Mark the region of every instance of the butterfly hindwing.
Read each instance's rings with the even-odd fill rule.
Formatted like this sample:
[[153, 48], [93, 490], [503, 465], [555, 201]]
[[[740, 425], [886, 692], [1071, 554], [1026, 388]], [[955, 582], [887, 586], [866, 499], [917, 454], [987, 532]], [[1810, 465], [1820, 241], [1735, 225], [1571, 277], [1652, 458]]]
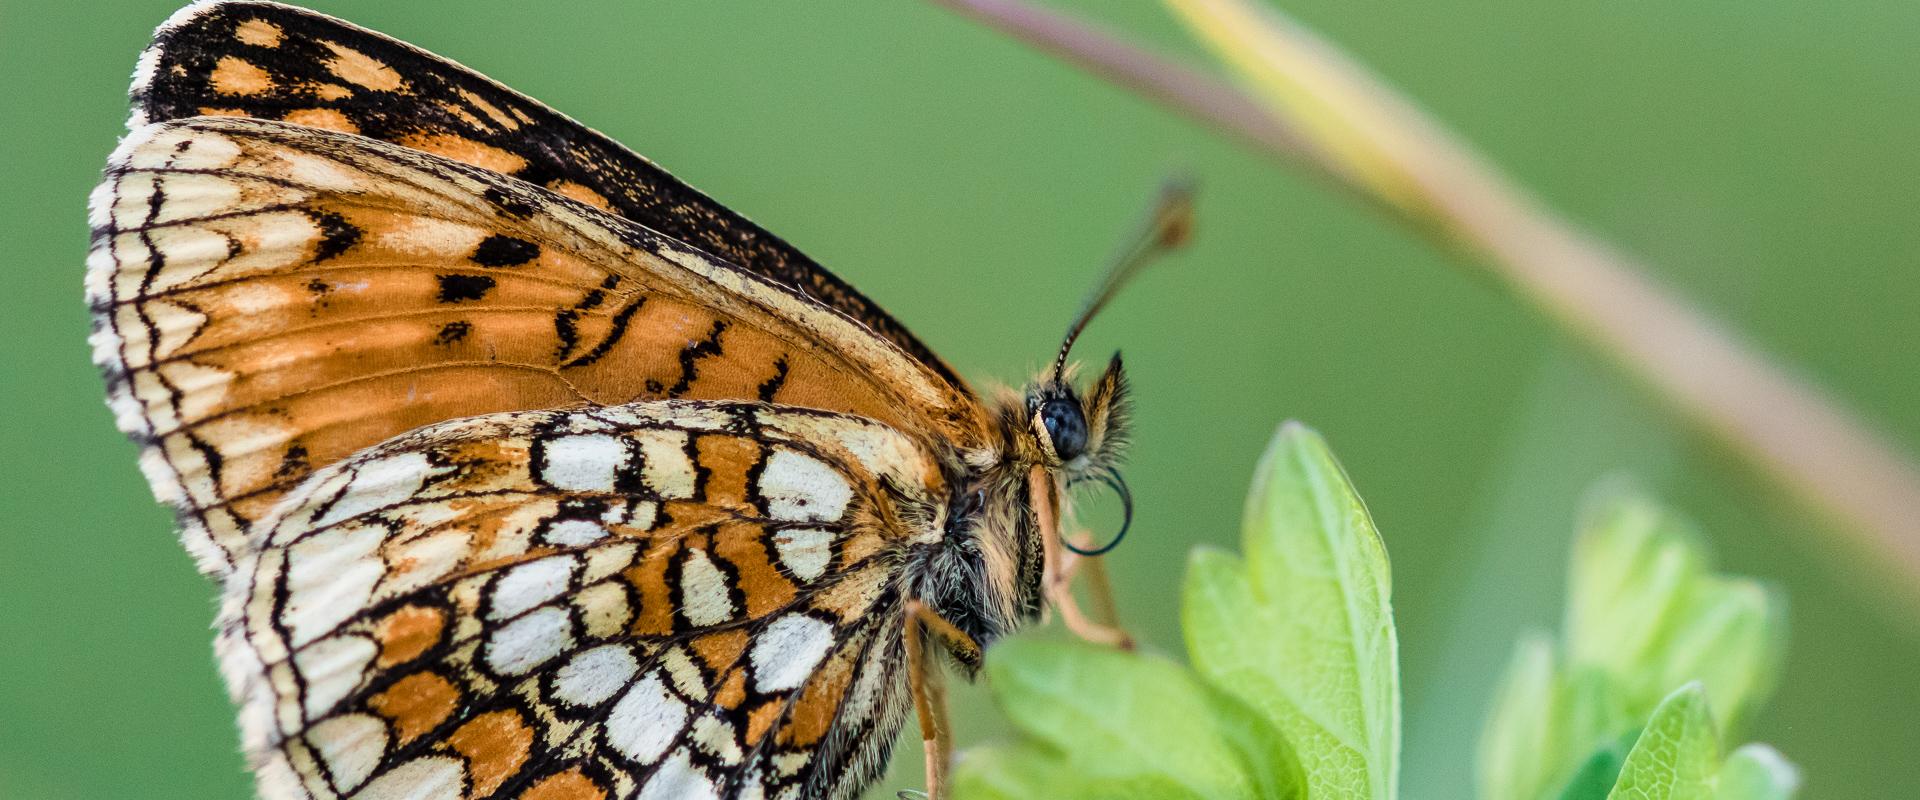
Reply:
[[244, 558], [225, 586], [219, 650], [264, 795], [271, 798], [506, 797], [840, 797], [878, 772], [905, 709], [899, 574], [908, 548], [938, 538], [934, 509], [945, 490], [933, 459], [901, 434], [863, 419], [753, 403], [663, 401], [599, 409], [498, 414], [427, 427], [315, 472], [262, 524], [260, 549]]
[[963, 385], [950, 368], [877, 305], [781, 239], [716, 202], [611, 139], [461, 65], [383, 35], [312, 11], [265, 2], [222, 2], [193, 5], [160, 29], [144, 57], [132, 92], [136, 124], [205, 115], [235, 115], [282, 120], [378, 138], [498, 171], [625, 217], [811, 297], [858, 320], [956, 386]]
[[106, 372], [119, 425], [146, 446], [142, 465], [158, 495], [180, 507], [188, 541], [206, 570], [220, 574], [246, 549], [251, 524], [312, 470], [421, 425], [475, 414], [677, 398], [756, 399], [852, 413], [963, 443], [978, 430], [972, 399], [858, 323], [802, 295], [634, 223], [493, 172], [363, 137], [266, 120], [210, 117], [147, 126], [124, 140], [93, 198], [88, 287], [96, 321], [95, 357]]

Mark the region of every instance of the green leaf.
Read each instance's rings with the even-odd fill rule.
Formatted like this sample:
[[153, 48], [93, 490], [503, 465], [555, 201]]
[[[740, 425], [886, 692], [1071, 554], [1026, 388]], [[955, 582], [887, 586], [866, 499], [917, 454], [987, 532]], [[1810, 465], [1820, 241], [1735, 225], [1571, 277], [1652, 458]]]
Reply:
[[1788, 800], [1799, 790], [1800, 778], [1798, 769], [1773, 748], [1765, 744], [1751, 743], [1736, 749], [1721, 768], [1717, 800]]
[[1715, 708], [1723, 709], [1727, 729], [1737, 731], [1771, 692], [1784, 651], [1785, 631], [1784, 601], [1780, 594], [1754, 581], [1711, 574], [1705, 550], [1691, 526], [1648, 499], [1617, 487], [1601, 492], [1575, 546], [1565, 636], [1569, 664], [1597, 668], [1609, 675], [1635, 718], [1644, 716], [1658, 701], [1683, 683], [1700, 680]]
[[958, 755], [953, 774], [954, 791], [957, 796], [969, 800], [1025, 800], [1038, 797], [1069, 797], [1062, 785], [1067, 774], [1062, 761], [1057, 755], [1037, 747], [1014, 745], [972, 747]]
[[1587, 667], [1570, 667], [1558, 677], [1553, 740], [1562, 764], [1569, 765], [1588, 758], [1597, 750], [1613, 751], [1615, 763], [1624, 758], [1649, 710], [1635, 714], [1630, 710], [1611, 676], [1600, 670]]
[[1558, 796], [1558, 800], [1604, 800], [1609, 794], [1617, 779], [1622, 763], [1621, 755], [1613, 750], [1604, 748], [1597, 751], [1576, 770]]
[[1254, 779], [1257, 796], [1293, 800], [1305, 800], [1307, 782], [1295, 752], [1289, 742], [1263, 715], [1247, 706], [1232, 695], [1201, 680], [1195, 680], [1206, 691], [1217, 734], [1240, 756], [1247, 774]]
[[1478, 775], [1484, 800], [1533, 800], [1557, 796], [1563, 800], [1604, 797], [1613, 784], [1619, 765], [1632, 741], [1619, 742], [1619, 731], [1637, 723], [1626, 714], [1606, 674], [1592, 669], [1564, 670], [1556, 662], [1555, 644], [1542, 633], [1523, 638], [1508, 669], [1482, 737]]
[[953, 791], [965, 800], [1030, 800], [1034, 798], [1060, 798], [1064, 800], [1204, 800], [1166, 775], [1138, 774], [1118, 777], [1076, 775], [1062, 757], [1043, 748], [1028, 746], [979, 747], [964, 753], [956, 768]]
[[1243, 534], [1244, 561], [1217, 551], [1198, 551], [1191, 560], [1184, 592], [1183, 619], [1190, 657], [1202, 676], [1267, 718], [1294, 746], [1312, 798], [1322, 799], [1390, 800], [1396, 796], [1400, 721], [1396, 638], [1390, 610], [1390, 573], [1385, 549], [1365, 508], [1318, 434], [1291, 422], [1281, 428], [1261, 462], [1247, 503]]
[[1770, 693], [1785, 648], [1783, 597], [1756, 581], [1714, 573], [1699, 535], [1684, 521], [1643, 496], [1615, 484], [1597, 491], [1574, 547], [1565, 630], [1557, 648], [1540, 635], [1523, 640], [1496, 699], [1480, 744], [1479, 779], [1486, 800], [1591, 800], [1630, 779], [1621, 770], [1643, 722], [1682, 685], [1695, 685], [1712, 707], [1728, 709], [1726, 730], [1736, 730]]
[[1522, 638], [1498, 691], [1480, 742], [1477, 775], [1481, 797], [1485, 800], [1535, 800], [1560, 766], [1560, 754], [1554, 751], [1556, 678], [1554, 644], [1546, 635], [1535, 634]]
[[1665, 632], [1661, 661], [1655, 667], [1653, 684], [1673, 687], [1689, 680], [1700, 680], [1715, 708], [1727, 708], [1725, 729], [1739, 731], [1753, 712], [1770, 695], [1784, 655], [1785, 629], [1784, 600], [1780, 594], [1750, 579], [1710, 577], [1698, 579]]
[[964, 798], [1033, 797], [1097, 798], [1124, 797], [1212, 800], [1218, 798], [1300, 798], [1300, 787], [1283, 740], [1263, 719], [1220, 700], [1188, 670], [1167, 660], [1078, 643], [1014, 639], [996, 646], [988, 655], [986, 675], [998, 704], [1025, 738], [1025, 746], [970, 755], [957, 766], [956, 788]]
[[1572, 773], [1558, 793], [1558, 800], [1605, 800], [1616, 782], [1628, 753], [1640, 734], [1638, 729], [1629, 735], [1615, 741], [1598, 746]]
[[1718, 735], [1710, 714], [1704, 689], [1697, 683], [1690, 683], [1671, 694], [1658, 706], [1623, 765], [1608, 800], [1713, 800], [1719, 760]]
[[[1664, 625], [1685, 602], [1687, 590], [1706, 568], [1696, 532], [1647, 499], [1620, 489], [1605, 491], [1594, 504], [1574, 546], [1565, 631], [1569, 662], [1600, 666], [1614, 676], [1643, 676], [1642, 665], [1651, 661]], [[1674, 687], [1657, 688], [1647, 707]], [[1638, 678], [1626, 684], [1631, 691], [1648, 681]]]

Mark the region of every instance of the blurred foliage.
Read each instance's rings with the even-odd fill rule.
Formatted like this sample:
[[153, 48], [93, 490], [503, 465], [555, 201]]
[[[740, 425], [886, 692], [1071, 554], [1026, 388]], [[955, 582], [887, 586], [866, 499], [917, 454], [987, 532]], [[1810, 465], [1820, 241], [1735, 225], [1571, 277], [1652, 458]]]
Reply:
[[[1276, 418], [1307, 418], [1339, 444], [1391, 546], [1406, 715], [1402, 783], [1431, 798], [1468, 795], [1473, 738], [1516, 635], [1556, 623], [1569, 541], [1561, 528], [1596, 475], [1626, 470], [1699, 520], [1729, 570], [1775, 579], [1791, 595], [1794, 642], [1772, 702], [1742, 725], [1791, 754], [1829, 800], [1882, 798], [1920, 784], [1920, 671], [1914, 609], [1884, 604], [1873, 566], [1810, 548], [1790, 530], [1812, 524], [1547, 328], [1373, 214], [1241, 148], [1005, 38], [917, 3], [724, 6], [687, 3], [314, 0], [313, 6], [463, 61], [616, 137], [805, 249], [894, 313], [975, 381], [1017, 381], [1049, 356], [1089, 280], [1145, 197], [1172, 166], [1196, 176], [1201, 190], [1194, 246], [1117, 299], [1080, 345], [1089, 356], [1124, 346], [1136, 390], [1135, 533], [1109, 560], [1127, 622], [1151, 644], [1178, 644], [1179, 560], [1197, 544], [1229, 545], [1242, 509], [1233, 501]], [[1777, 0], [1756, 4], [1478, 0], [1390, 4], [1287, 0], [1286, 11], [1354, 52], [1564, 211], [1667, 270], [1659, 275], [1885, 424], [1912, 451], [1920, 447], [1920, 371], [1904, 342], [1920, 341], [1912, 188], [1920, 183], [1917, 5], [1906, 0]], [[214, 588], [195, 573], [102, 404], [79, 286], [85, 247], [84, 201], [127, 115], [124, 94], [135, 56], [176, 0], [116, 0], [63, 4], [0, 0], [1, 137], [9, 154], [0, 196], [9, 284], [0, 295], [0, 449], [0, 715], [0, 797], [100, 800], [250, 796], [230, 706], [210, 654]], [[1206, 57], [1154, 3], [1053, 2], [1202, 63]], [[957, 687], [962, 743], [1006, 732], [977, 688]], [[910, 741], [876, 798], [920, 782]]]
[[1755, 580], [1712, 573], [1701, 537], [1689, 524], [1645, 498], [1617, 489], [1605, 490], [1574, 548], [1564, 647], [1570, 670], [1593, 669], [1607, 678], [1621, 697], [1620, 707], [1638, 717], [1685, 681], [1700, 680], [1731, 729], [1738, 729], [1771, 692], [1785, 645], [1785, 598]]
[[[1682, 519], [1618, 483], [1598, 491], [1574, 546], [1564, 633], [1559, 643], [1537, 634], [1523, 639], [1507, 672], [1482, 736], [1478, 771], [1481, 796], [1487, 800], [1573, 800], [1577, 798], [1696, 796], [1680, 789], [1690, 780], [1711, 790], [1719, 767], [1720, 736], [1707, 708], [1718, 709], [1728, 738], [1737, 735], [1770, 694], [1785, 647], [1785, 603], [1780, 594], [1750, 579], [1713, 573], [1700, 535]], [[1647, 794], [1656, 784], [1677, 795]]]

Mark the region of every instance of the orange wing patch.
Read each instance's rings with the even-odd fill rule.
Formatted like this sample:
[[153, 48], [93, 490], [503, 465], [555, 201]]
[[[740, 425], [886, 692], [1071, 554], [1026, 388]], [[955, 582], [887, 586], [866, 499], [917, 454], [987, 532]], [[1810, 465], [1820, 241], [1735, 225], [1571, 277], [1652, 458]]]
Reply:
[[250, 46], [271, 49], [278, 47], [284, 38], [284, 31], [278, 26], [264, 19], [250, 19], [236, 25], [234, 36], [237, 41]]
[[366, 54], [336, 42], [322, 41], [322, 45], [332, 52], [332, 57], [326, 60], [325, 67], [340, 79], [370, 90], [386, 92], [403, 91], [406, 85], [404, 79], [390, 66]]
[[401, 138], [398, 143], [408, 147], [504, 174], [517, 172], [527, 167], [527, 161], [517, 154], [467, 138], [445, 133], [425, 133]]
[[[223, 605], [219, 650], [262, 781], [292, 797], [383, 797], [402, 788], [472, 798], [523, 796], [731, 796], [757, 789], [766, 797], [875, 766], [892, 737], [856, 735], [896, 723], [906, 704], [894, 665], [901, 656], [897, 577], [907, 549], [938, 532], [875, 529], [878, 519], [931, 514], [945, 491], [933, 461], [902, 436], [866, 420], [752, 403], [656, 402], [585, 411], [501, 414], [430, 426], [313, 473], [261, 527], [262, 548], [242, 561]], [[704, 507], [717, 475], [745, 469], [729, 479], [740, 494]], [[839, 730], [861, 743], [860, 752], [819, 751], [818, 744]], [[859, 557], [842, 546], [856, 536], [879, 536], [888, 547]], [[665, 597], [669, 616], [651, 623], [633, 612]]]
[[308, 108], [288, 111], [284, 118], [286, 122], [312, 127], [352, 134], [360, 133], [358, 126], [348, 117], [335, 109], [325, 108]]
[[203, 119], [146, 128], [126, 140], [93, 198], [94, 249], [89, 259], [89, 295], [97, 317], [95, 344], [121, 428], [148, 446], [142, 464], [159, 497], [180, 506], [188, 543], [208, 571], [222, 574], [245, 548], [248, 532], [285, 491], [315, 469], [384, 439], [435, 421], [497, 411], [613, 404], [665, 398], [753, 398], [859, 414], [909, 430], [928, 430], [963, 444], [980, 436], [973, 404], [911, 358], [835, 312], [650, 232], [522, 183], [377, 142], [259, 120]]
[[254, 95], [267, 93], [274, 89], [273, 81], [265, 70], [235, 56], [225, 56], [219, 60], [210, 76], [210, 80], [215, 91], [224, 95]]

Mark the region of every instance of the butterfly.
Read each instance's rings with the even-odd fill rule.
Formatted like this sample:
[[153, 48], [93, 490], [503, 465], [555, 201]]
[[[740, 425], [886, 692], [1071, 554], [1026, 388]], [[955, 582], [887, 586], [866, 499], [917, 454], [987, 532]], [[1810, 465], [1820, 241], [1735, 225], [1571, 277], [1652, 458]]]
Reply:
[[1070, 489], [1093, 482], [1125, 490], [1116, 470], [1127, 441], [1128, 386], [1119, 356], [1084, 386], [1074, 382], [1068, 354], [1080, 329], [1132, 269], [1185, 234], [1184, 202], [1166, 201], [1078, 318], [1049, 369], [1024, 390], [982, 397], [884, 310], [797, 250], [603, 135], [446, 59], [327, 16], [270, 2], [194, 3], [166, 22], [137, 62], [129, 127], [91, 198], [86, 295], [94, 316], [92, 343], [118, 426], [142, 447], [140, 464], [157, 497], [177, 509], [184, 544], [222, 589], [216, 647], [261, 796], [269, 798], [757, 798], [853, 798], [880, 774], [910, 710], [918, 713], [934, 795], [948, 756], [937, 659], [972, 674], [984, 647], [1054, 606], [1088, 636], [1113, 636], [1078, 613], [1062, 588], [1074, 556], [1056, 528]]

